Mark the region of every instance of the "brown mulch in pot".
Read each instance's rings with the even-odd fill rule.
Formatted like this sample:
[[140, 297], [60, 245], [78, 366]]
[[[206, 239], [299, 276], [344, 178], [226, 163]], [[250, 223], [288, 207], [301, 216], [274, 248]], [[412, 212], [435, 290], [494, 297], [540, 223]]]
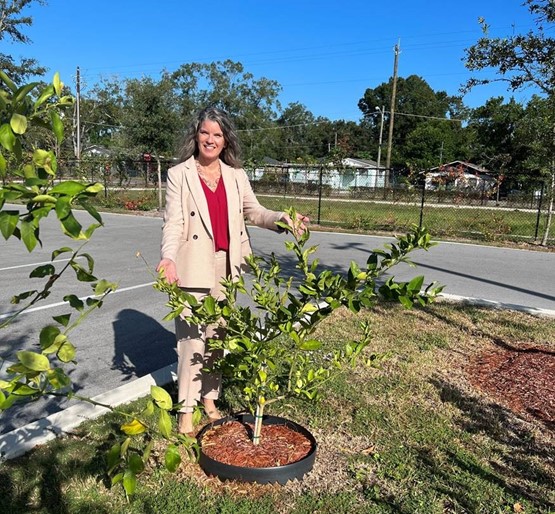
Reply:
[[284, 425], [263, 425], [259, 445], [252, 444], [251, 436], [254, 426], [250, 424], [244, 424], [236, 421], [232, 421], [214, 427], [206, 432], [202, 439], [202, 450], [205, 455], [219, 462], [230, 465], [252, 468], [261, 468], [283, 466], [301, 460], [311, 451], [311, 441], [304, 435]]

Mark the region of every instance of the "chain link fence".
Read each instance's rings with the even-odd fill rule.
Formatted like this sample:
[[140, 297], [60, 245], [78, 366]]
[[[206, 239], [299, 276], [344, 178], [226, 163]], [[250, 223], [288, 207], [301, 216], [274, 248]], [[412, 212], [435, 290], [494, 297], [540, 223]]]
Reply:
[[[411, 183], [402, 172], [348, 168], [337, 171], [321, 166], [299, 166], [283, 165], [247, 170], [254, 191], [262, 205], [275, 210], [281, 210], [294, 206], [298, 211], [310, 216], [312, 223], [324, 228], [373, 233], [404, 233], [414, 225], [426, 226], [434, 237], [449, 238], [488, 242], [537, 243], [543, 240], [547, 223], [549, 200], [546, 187], [541, 182], [529, 192], [517, 191], [504, 192], [496, 187], [485, 187], [484, 183], [461, 187], [445, 184], [431, 184], [425, 179]], [[176, 163], [172, 160], [160, 160], [160, 169], [156, 160], [128, 159], [116, 162], [102, 157], [81, 159], [78, 167], [75, 161], [59, 161], [58, 174], [61, 179], [76, 178], [104, 183], [105, 189], [96, 200], [100, 207], [127, 210], [163, 210], [167, 170]], [[549, 234], [546, 241], [548, 246], [555, 246], [555, 236]], [[158, 168], [162, 187], [158, 189]]]
[[[426, 226], [434, 237], [453, 238], [489, 242], [537, 243], [542, 240], [547, 221], [548, 200], [545, 187], [539, 182], [532, 192], [513, 191], [505, 192], [483, 182], [456, 187], [452, 184], [435, 184], [423, 179], [411, 184], [402, 173], [383, 171], [382, 176], [375, 174], [376, 170], [353, 169], [330, 172], [321, 167], [311, 167], [303, 169], [282, 166], [248, 171], [252, 186], [262, 204], [276, 210], [283, 209], [292, 205], [299, 211], [310, 216], [313, 222], [323, 227], [369, 232], [404, 232], [413, 225]], [[547, 240], [547, 245], [555, 245], [555, 239], [552, 235]]]

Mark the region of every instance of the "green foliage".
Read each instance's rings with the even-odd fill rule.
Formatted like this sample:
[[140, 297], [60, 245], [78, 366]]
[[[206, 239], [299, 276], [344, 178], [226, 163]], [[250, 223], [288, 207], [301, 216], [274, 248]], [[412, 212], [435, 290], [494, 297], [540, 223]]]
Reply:
[[169, 472], [175, 472], [181, 463], [181, 447], [192, 460], [198, 456], [198, 447], [196, 439], [182, 434], [173, 434], [170, 413], [178, 409], [180, 405], [174, 404], [169, 393], [160, 386], [151, 386], [151, 393], [146, 406], [140, 413], [134, 413], [127, 415], [131, 420], [119, 426], [124, 435], [123, 443], [119, 441], [112, 445], [107, 454], [107, 472], [111, 480], [111, 487], [121, 484], [127, 499], [136, 493], [138, 476], [147, 469], [155, 441], [161, 437], [168, 442], [164, 452], [163, 465]]
[[[100, 405], [99, 403], [74, 393], [69, 375], [64, 371], [64, 365], [75, 361], [77, 349], [69, 334], [94, 311], [102, 306], [105, 297], [118, 286], [94, 275], [94, 258], [81, 250], [102, 223], [101, 216], [90, 201], [103, 189], [102, 184], [71, 180], [61, 181], [57, 175], [57, 160], [54, 151], [32, 147], [25, 138], [29, 129], [37, 126], [52, 133], [59, 144], [64, 135], [60, 112], [73, 104], [73, 98], [62, 95], [63, 86], [57, 73], [49, 86], [41, 87], [37, 82], [18, 87], [4, 72], [0, 70], [0, 146], [0, 173], [4, 179], [8, 173], [18, 181], [4, 183], [0, 189], [0, 231], [5, 239], [18, 238], [30, 253], [40, 244], [40, 223], [50, 213], [57, 217], [62, 232], [72, 240], [80, 243], [79, 248], [63, 247], [52, 251], [50, 263], [38, 266], [30, 274], [30, 279], [46, 279], [43, 287], [19, 293], [12, 298], [12, 304], [20, 306], [0, 327], [7, 327], [20, 313], [49, 296], [53, 286], [67, 270], [73, 270], [78, 281], [89, 283], [92, 289], [92, 295], [82, 299], [74, 294], [67, 294], [63, 299], [73, 311], [52, 318], [55, 323], [44, 326], [40, 332], [37, 350], [16, 351], [17, 362], [8, 368], [6, 380], [0, 380], [0, 411], [6, 410], [19, 400], [34, 400], [44, 396], [62, 396]], [[194, 440], [182, 435], [172, 436], [172, 424], [169, 412], [179, 407], [174, 405], [169, 394], [160, 387], [153, 386], [151, 400], [142, 414], [121, 413], [127, 418], [120, 428], [126, 439], [113, 445], [107, 457], [108, 471], [113, 484], [121, 483], [127, 498], [136, 492], [137, 478], [145, 469], [153, 444], [153, 434], [161, 434], [163, 438], [172, 440], [166, 451], [165, 466], [174, 472], [180, 462], [179, 445], [185, 446], [194, 458]], [[81, 206], [95, 221], [85, 229], [73, 214], [74, 206]], [[23, 209], [7, 209], [3, 207], [9, 202], [16, 202], [23, 205]], [[62, 267], [57, 267], [56, 258], [71, 255]], [[108, 405], [101, 405], [113, 411], [118, 411]]]
[[[98, 184], [85, 184], [74, 181], [56, 181], [57, 161], [53, 151], [30, 147], [25, 137], [29, 129], [37, 126], [50, 131], [59, 143], [64, 135], [60, 112], [73, 105], [73, 98], [62, 95], [63, 85], [57, 73], [51, 84], [44, 87], [34, 83], [17, 86], [4, 71], [0, 71], [0, 100], [1, 104], [0, 133], [0, 172], [5, 178], [9, 167], [10, 175], [19, 178], [17, 182], [4, 183], [0, 190], [0, 231], [5, 239], [19, 238], [30, 253], [40, 243], [40, 224], [42, 219], [54, 212], [60, 223], [61, 229], [71, 240], [87, 242], [102, 221], [100, 215], [88, 201], [103, 188]], [[84, 253], [81, 246], [76, 250], [65, 246], [51, 253], [51, 263], [36, 267], [30, 274], [30, 279], [45, 279], [43, 287], [16, 294], [11, 302], [20, 308], [0, 324], [0, 328], [7, 327], [20, 313], [49, 296], [52, 287], [66, 271], [72, 269], [78, 281], [91, 283], [93, 295], [83, 300], [70, 293], [64, 298], [77, 315], [74, 320], [70, 312], [53, 318], [56, 324], [44, 327], [40, 332], [38, 350], [16, 352], [17, 362], [8, 368], [8, 378], [0, 382], [0, 410], [5, 410], [19, 400], [35, 399], [48, 394], [72, 394], [69, 388], [71, 382], [62, 365], [75, 361], [76, 348], [68, 336], [91, 312], [102, 305], [104, 297], [117, 286], [105, 280], [98, 280], [94, 275], [94, 260], [88, 253]], [[95, 222], [85, 229], [76, 219], [72, 210], [73, 205], [79, 205], [87, 210]], [[68, 253], [71, 258], [58, 269], [55, 261], [59, 255]], [[7, 202], [23, 203], [25, 209], [19, 210], [3, 208]]]
[[[223, 281], [225, 298], [219, 302], [209, 295], [201, 303], [174, 284], [168, 284], [161, 276], [155, 285], [157, 289], [169, 295], [168, 305], [171, 310], [165, 319], [172, 319], [180, 315], [193, 324], [216, 324], [225, 329], [225, 338], [210, 340], [211, 347], [225, 350], [225, 357], [215, 365], [233, 385], [239, 388], [249, 408], [261, 416], [265, 406], [286, 397], [297, 396], [315, 400], [330, 377], [357, 364], [370, 340], [370, 326], [362, 323], [359, 340], [344, 342], [341, 349], [331, 350], [313, 335], [318, 324], [340, 307], [346, 307], [354, 312], [374, 307], [379, 300], [399, 302], [409, 309], [415, 304], [427, 305], [443, 288], [432, 284], [422, 291], [423, 277], [417, 277], [408, 282], [397, 282], [392, 278], [378, 286], [378, 279], [395, 265], [402, 262], [410, 264], [409, 253], [417, 249], [427, 250], [434, 244], [426, 230], [416, 228], [410, 233], [397, 239], [397, 243], [375, 250], [369, 255], [365, 270], [352, 261], [347, 276], [328, 270], [319, 271], [317, 259], [310, 260], [310, 256], [318, 250], [316, 246], [307, 247], [309, 231], [302, 233], [283, 222], [277, 222], [280, 227], [293, 234], [294, 240], [285, 242], [286, 248], [295, 255], [301, 278], [286, 277], [273, 253], [269, 259], [253, 256], [246, 259], [254, 276], [252, 288], [248, 291], [243, 276], [236, 280], [227, 279]], [[243, 294], [255, 305], [255, 309], [239, 300]], [[296, 220], [295, 210], [289, 210], [289, 215]], [[372, 359], [367, 359], [367, 364], [372, 365]]]

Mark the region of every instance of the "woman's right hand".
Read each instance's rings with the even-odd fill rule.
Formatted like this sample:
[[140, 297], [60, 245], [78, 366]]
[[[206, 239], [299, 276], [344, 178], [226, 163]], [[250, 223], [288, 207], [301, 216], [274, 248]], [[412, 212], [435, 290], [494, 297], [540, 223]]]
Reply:
[[161, 260], [156, 268], [156, 272], [162, 272], [167, 282], [171, 284], [177, 282], [179, 286], [179, 284], [175, 262], [173, 260], [166, 258]]

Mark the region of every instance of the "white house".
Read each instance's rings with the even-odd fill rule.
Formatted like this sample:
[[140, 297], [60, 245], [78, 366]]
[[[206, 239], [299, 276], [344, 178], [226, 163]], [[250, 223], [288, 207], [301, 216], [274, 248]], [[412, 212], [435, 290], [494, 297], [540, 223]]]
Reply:
[[272, 159], [265, 158], [265, 168], [257, 168], [254, 172], [254, 180], [260, 179], [268, 168], [275, 170], [281, 170], [289, 183], [308, 185], [320, 184], [320, 176], [323, 184], [337, 190], [347, 190], [358, 187], [383, 188], [385, 184], [385, 168], [380, 166], [379, 170], [376, 161], [362, 159], [348, 158], [342, 159], [342, 168], [338, 169], [331, 164], [309, 165], [304, 165], [296, 163], [281, 163]]

